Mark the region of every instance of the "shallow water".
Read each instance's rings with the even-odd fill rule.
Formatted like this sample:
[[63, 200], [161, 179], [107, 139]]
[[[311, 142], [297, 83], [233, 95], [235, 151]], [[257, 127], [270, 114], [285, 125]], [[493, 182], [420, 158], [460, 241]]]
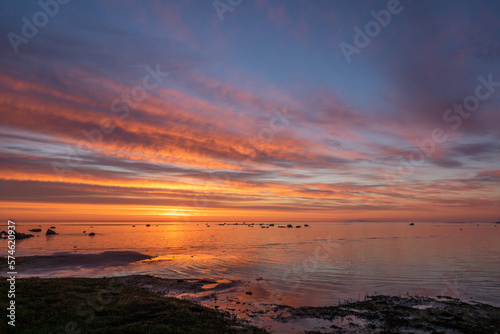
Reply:
[[[320, 306], [333, 304], [341, 300], [362, 298], [368, 294], [446, 295], [466, 300], [477, 300], [500, 306], [500, 229], [493, 224], [439, 223], [416, 223], [414, 227], [406, 223], [308, 223], [310, 227], [294, 228], [278, 228], [279, 222], [274, 227], [262, 228], [258, 225], [253, 226], [210, 223], [152, 223], [148, 228], [145, 223], [108, 224], [101, 223], [17, 223], [15, 228], [22, 233], [42, 225], [42, 233], [33, 233], [36, 237], [16, 242], [16, 256], [47, 255], [64, 252], [81, 254], [128, 250], [151, 255], [153, 259], [122, 266], [103, 266], [68, 268], [49, 267], [32, 273], [18, 264], [18, 276], [82, 276], [148, 274], [171, 278], [237, 279], [251, 282], [255, 292], [271, 301], [293, 306], [302, 305]], [[45, 230], [50, 226], [56, 226], [57, 236], [45, 236]], [[6, 240], [0, 240], [1, 249], [6, 250]], [[82, 231], [97, 233], [93, 238]], [[305, 223], [292, 223], [299, 226]]]

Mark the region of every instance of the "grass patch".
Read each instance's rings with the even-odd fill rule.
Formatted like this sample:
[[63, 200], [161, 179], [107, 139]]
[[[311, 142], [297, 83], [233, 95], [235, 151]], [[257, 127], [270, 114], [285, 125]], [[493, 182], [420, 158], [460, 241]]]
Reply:
[[[57, 334], [62, 333], [135, 333], [187, 333], [213, 334], [228, 333], [249, 334], [268, 333], [263, 330], [243, 323], [228, 314], [205, 307], [189, 301], [157, 295], [147, 290], [128, 283], [119, 278], [55, 278], [49, 279], [28, 278], [16, 280], [16, 324], [15, 329], [7, 324], [8, 318], [4, 317], [0, 325], [0, 332], [5, 333]], [[8, 283], [4, 277], [1, 284], [2, 296], [7, 296]], [[0, 306], [4, 311], [8, 307], [7, 298], [1, 297]]]

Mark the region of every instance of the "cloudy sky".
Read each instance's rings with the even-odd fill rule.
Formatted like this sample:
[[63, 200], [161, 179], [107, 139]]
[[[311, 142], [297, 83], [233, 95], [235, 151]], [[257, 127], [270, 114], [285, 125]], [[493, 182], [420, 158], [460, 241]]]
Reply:
[[0, 2], [0, 208], [3, 220], [50, 221], [178, 221], [216, 220], [233, 221], [307, 220], [430, 221], [500, 221], [500, 6], [499, 1], [307, 1], [289, 0], [147, 1], [98, 1], [64, 0], [21, 1], [7, 0]]

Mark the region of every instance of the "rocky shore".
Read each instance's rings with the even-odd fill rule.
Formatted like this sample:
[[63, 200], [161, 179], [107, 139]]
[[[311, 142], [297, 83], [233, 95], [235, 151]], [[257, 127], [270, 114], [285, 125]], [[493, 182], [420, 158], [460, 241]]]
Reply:
[[[25, 332], [49, 333], [67, 332], [68, 326], [76, 333], [132, 333], [138, 332], [161, 333], [167, 332], [180, 333], [333, 333], [500, 333], [500, 308], [475, 302], [465, 302], [444, 296], [434, 298], [418, 296], [370, 296], [358, 301], [350, 301], [327, 307], [291, 307], [257, 300], [251, 291], [242, 291], [243, 281], [226, 281], [166, 279], [151, 276], [135, 275], [131, 276], [100, 278], [28, 278], [18, 279], [17, 300], [24, 307], [19, 309], [19, 329]], [[7, 290], [6, 280], [2, 279], [2, 289]], [[2, 299], [0, 307], [7, 307]], [[0, 327], [7, 326], [4, 321]]]

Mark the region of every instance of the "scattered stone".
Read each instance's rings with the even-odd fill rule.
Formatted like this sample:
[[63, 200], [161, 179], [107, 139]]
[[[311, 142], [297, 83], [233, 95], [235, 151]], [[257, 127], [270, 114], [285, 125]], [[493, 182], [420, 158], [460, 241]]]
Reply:
[[92, 232], [87, 235], [91, 236], [95, 236], [95, 234], [96, 233]]
[[150, 227], [150, 224], [146, 224], [146, 227]]
[[253, 293], [249, 291], [248, 291], [244, 293], [248, 295], [253, 295]]
[[32, 237], [34, 237], [34, 235], [30, 234], [26, 234], [18, 232], [16, 232], [15, 235], [15, 239], [18, 240], [26, 239]]
[[53, 229], [57, 228], [54, 226], [49, 227], [52, 229]]
[[31, 229], [28, 231], [33, 232], [39, 232], [43, 231], [39, 228], [34, 228], [36, 229]]
[[411, 223], [408, 225], [413, 226], [414, 226], [414, 223]]
[[46, 235], [56, 235], [57, 233], [51, 229], [49, 229], [46, 231]]
[[307, 224], [305, 224], [304, 227], [309, 227], [309, 225]]

